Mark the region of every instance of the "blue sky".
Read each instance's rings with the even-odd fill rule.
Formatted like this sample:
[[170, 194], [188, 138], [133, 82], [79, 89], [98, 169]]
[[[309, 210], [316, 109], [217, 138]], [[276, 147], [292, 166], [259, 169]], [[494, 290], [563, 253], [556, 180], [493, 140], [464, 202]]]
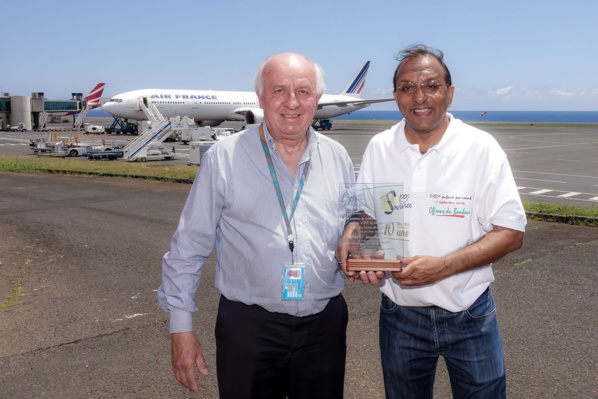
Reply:
[[[422, 43], [443, 50], [456, 87], [452, 110], [598, 110], [598, 1], [508, 0], [430, 0], [424, 1], [376, 0], [364, 1], [308, 0], [289, 2], [281, 0], [239, 1], [217, 0], [119, 0], [90, 1], [56, 0], [48, 1], [2, 0], [0, 4], [3, 36], [0, 52], [0, 89], [13, 95], [29, 95], [33, 92], [43, 92], [48, 99], [70, 99], [72, 91], [86, 93], [99, 81], [106, 82], [104, 97], [142, 88], [166, 88], [252, 91], [255, 68], [268, 55], [285, 51], [299, 52], [312, 58], [324, 68], [328, 93], [334, 94], [342, 90], [364, 60], [372, 61], [362, 97], [367, 98], [390, 97], [396, 53], [409, 44]], [[395, 109], [394, 103], [385, 103], [368, 109]]]

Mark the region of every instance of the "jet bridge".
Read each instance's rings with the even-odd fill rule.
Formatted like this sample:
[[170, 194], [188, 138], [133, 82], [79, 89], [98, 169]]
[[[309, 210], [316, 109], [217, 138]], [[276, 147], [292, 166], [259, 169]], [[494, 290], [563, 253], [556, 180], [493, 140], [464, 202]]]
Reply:
[[149, 97], [140, 97], [138, 100], [138, 107], [143, 111], [147, 118], [151, 123], [151, 128], [138, 136], [123, 149], [123, 158], [130, 161], [153, 159], [174, 159], [174, 153], [167, 150], [161, 143], [172, 134], [172, 122], [164, 117], [153, 103]]

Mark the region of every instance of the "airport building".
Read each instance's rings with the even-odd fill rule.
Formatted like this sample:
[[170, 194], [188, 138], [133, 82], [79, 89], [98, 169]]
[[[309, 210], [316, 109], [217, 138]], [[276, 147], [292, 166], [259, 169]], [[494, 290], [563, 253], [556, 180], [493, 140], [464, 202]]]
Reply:
[[0, 98], [0, 119], [2, 119], [1, 130], [8, 130], [12, 127], [20, 126], [25, 130], [35, 130], [44, 127], [44, 126], [49, 115], [68, 115], [80, 113], [84, 105], [83, 97], [82, 93], [72, 93], [72, 100], [45, 100], [43, 92], [36, 92], [29, 96], [11, 96], [10, 93], [4, 93]]

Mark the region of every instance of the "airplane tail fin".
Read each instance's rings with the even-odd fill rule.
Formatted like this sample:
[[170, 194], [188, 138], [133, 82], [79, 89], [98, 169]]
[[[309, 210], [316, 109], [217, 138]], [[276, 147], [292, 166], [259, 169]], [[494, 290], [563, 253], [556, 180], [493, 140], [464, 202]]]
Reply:
[[84, 98], [87, 102], [88, 106], [99, 106], [100, 104], [100, 99], [104, 89], [105, 83], [98, 83]]
[[370, 61], [366, 61], [360, 68], [355, 75], [351, 81], [341, 94], [356, 97], [360, 97], [361, 92], [364, 86], [368, 70], [370, 65]]

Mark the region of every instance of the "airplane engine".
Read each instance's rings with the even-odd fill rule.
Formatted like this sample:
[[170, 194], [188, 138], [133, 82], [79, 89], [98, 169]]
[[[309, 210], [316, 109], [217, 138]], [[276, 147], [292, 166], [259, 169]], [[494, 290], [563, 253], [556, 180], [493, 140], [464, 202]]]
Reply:
[[254, 109], [247, 112], [246, 112], [245, 116], [245, 120], [246, 124], [258, 124], [262, 122], [264, 116], [263, 114], [263, 110], [261, 109]]
[[202, 121], [195, 121], [195, 124], [198, 126], [207, 126], [214, 127], [219, 125], [224, 121], [216, 119], [205, 119]]

